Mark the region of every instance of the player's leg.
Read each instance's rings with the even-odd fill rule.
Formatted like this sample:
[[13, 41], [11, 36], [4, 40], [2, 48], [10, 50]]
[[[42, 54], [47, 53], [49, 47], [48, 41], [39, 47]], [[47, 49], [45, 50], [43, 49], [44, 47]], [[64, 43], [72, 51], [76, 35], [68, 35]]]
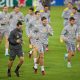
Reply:
[[78, 35], [77, 42], [77, 48], [79, 52], [80, 50], [80, 35]]
[[5, 37], [5, 56], [8, 56], [9, 55], [8, 51], [9, 45], [8, 36], [9, 38], [9, 32], [6, 32], [4, 33]]
[[44, 53], [40, 53], [39, 56], [39, 61], [41, 68], [42, 75], [45, 75], [44, 64]]
[[68, 62], [67, 67], [70, 68], [71, 68], [71, 61], [72, 55], [72, 51], [68, 51]]
[[13, 64], [13, 60], [10, 59], [8, 62], [8, 69], [7, 73], [8, 77], [11, 77], [11, 69]]
[[19, 58], [19, 62], [15, 70], [16, 76], [19, 77], [19, 70], [22, 65], [24, 61], [24, 59], [23, 52], [21, 51], [17, 51], [18, 54], [17, 54]]
[[33, 50], [30, 38], [29, 39], [29, 47], [30, 49], [29, 54], [29, 58], [31, 58], [33, 51]]
[[11, 77], [11, 70], [13, 63], [13, 62], [15, 59], [16, 55], [14, 51], [15, 50], [10, 50], [10, 54], [8, 64], [8, 69], [7, 73], [8, 77]]
[[37, 73], [38, 64], [37, 63], [37, 50], [36, 46], [33, 46], [33, 54], [34, 66], [34, 73]]
[[74, 56], [76, 48], [75, 49], [75, 44], [69, 44], [68, 55], [68, 63], [67, 67], [70, 68], [71, 68], [71, 58]]
[[[44, 64], [44, 44], [40, 43], [38, 49], [39, 54], [39, 58], [36, 60], [39, 60], [39, 64], [40, 63], [42, 75], [45, 75]], [[37, 62], [38, 62], [38, 61], [37, 61]]]
[[70, 43], [66, 43], [67, 53], [66, 55], [65, 53], [65, 57], [66, 57], [68, 61], [67, 66], [69, 68], [71, 68], [71, 59], [72, 55], [71, 48], [71, 44]]

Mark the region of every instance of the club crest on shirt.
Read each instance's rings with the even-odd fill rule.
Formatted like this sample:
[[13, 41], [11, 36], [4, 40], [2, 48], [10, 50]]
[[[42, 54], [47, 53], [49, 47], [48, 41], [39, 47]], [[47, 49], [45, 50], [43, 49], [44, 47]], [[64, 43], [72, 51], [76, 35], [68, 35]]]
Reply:
[[45, 28], [43, 28], [43, 32], [47, 32], [47, 29]]
[[17, 35], [17, 38], [19, 38], [19, 35]]

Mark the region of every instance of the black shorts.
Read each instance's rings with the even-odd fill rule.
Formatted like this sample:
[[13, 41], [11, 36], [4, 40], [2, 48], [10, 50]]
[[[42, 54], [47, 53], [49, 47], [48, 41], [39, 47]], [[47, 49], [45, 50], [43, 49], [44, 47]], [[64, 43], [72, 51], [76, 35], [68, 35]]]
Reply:
[[20, 49], [18, 49], [14, 50], [16, 49], [11, 49], [10, 52], [10, 58], [8, 59], [13, 60], [15, 60], [16, 56], [20, 57], [18, 58], [23, 57], [23, 51]]

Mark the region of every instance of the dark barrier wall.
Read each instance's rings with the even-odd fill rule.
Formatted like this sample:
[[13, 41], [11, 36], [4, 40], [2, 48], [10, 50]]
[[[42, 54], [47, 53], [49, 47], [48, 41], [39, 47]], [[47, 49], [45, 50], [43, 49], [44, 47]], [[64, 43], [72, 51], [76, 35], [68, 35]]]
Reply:
[[[48, 6], [52, 5], [53, 6], [63, 6], [64, 4], [64, 0], [41, 0], [43, 4], [44, 5], [48, 5]], [[18, 0], [5, 0], [0, 0], [0, 7], [2, 7], [7, 4], [6, 3], [8, 1], [9, 5], [8, 3], [7, 5], [10, 7], [11, 7], [15, 5], [18, 5]], [[32, 1], [34, 0], [26, 0], [26, 6], [32, 6]], [[9, 1], [13, 1], [11, 3]], [[52, 4], [51, 5], [51, 3], [52, 3]]]
[[27, 0], [26, 3], [27, 6], [32, 6], [32, 0]]
[[[12, 7], [18, 5], [18, 0], [13, 0], [11, 1], [13, 2], [8, 2], [12, 0], [1, 0], [0, 0], [0, 7], [2, 7], [7, 4], [7, 6]], [[32, 0], [26, 0], [26, 5], [28, 6], [32, 6]]]

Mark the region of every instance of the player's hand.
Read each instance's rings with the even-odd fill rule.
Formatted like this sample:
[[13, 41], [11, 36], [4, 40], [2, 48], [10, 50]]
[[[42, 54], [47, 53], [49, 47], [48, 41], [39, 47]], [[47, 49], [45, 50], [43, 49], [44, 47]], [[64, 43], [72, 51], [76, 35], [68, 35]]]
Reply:
[[33, 37], [30, 36], [27, 38], [31, 39]]
[[64, 42], [62, 38], [60, 38], [60, 42], [63, 43]]
[[21, 40], [19, 39], [16, 40], [17, 43], [21, 43]]
[[76, 39], [79, 43], [80, 41], [80, 34]]

